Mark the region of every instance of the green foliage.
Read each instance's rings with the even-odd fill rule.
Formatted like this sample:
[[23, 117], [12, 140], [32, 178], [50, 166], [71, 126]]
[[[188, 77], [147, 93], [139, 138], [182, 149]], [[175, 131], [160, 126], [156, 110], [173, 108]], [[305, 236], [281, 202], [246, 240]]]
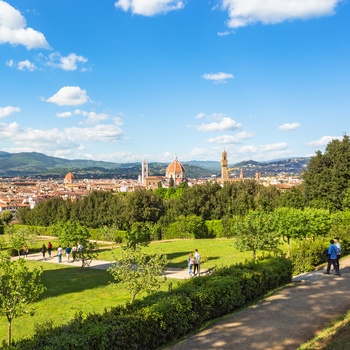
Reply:
[[300, 240], [296, 245], [291, 251], [290, 259], [292, 263], [293, 267], [293, 274], [297, 275], [301, 273], [314, 270], [316, 266], [320, 264], [325, 262], [323, 253], [325, 249], [329, 247], [329, 243], [324, 238], [320, 237], [312, 240], [308, 239]]
[[1, 221], [3, 222], [7, 225], [9, 225], [12, 219], [12, 212], [8, 210], [6, 210], [1, 212]]
[[311, 158], [308, 169], [304, 174], [304, 186], [306, 198], [310, 206], [318, 208], [328, 209], [332, 212], [343, 209], [343, 202], [346, 206], [350, 177], [350, 139], [348, 135], [345, 135], [342, 140], [333, 139], [326, 147], [324, 154], [318, 151], [315, 156]]
[[[117, 307], [100, 315], [92, 314], [84, 318], [80, 315], [76, 315], [75, 319], [64, 326], [54, 327], [50, 323], [38, 328], [32, 339], [24, 339], [14, 344], [13, 349], [43, 350], [83, 348], [87, 350], [104, 349], [142, 349], [149, 350], [158, 348], [200, 327], [204, 322], [229, 313], [269, 291], [291, 280], [291, 265], [288, 260], [280, 258], [267, 260], [220, 269], [212, 275], [188, 280], [180, 283], [178, 287], [167, 293], [160, 293], [144, 300], [125, 307]], [[254, 280], [251, 284], [249, 294], [244, 289], [249, 283], [250, 277]]]
[[[43, 292], [45, 288], [41, 283], [40, 278], [42, 273], [42, 269], [33, 269], [31, 272], [25, 264], [25, 260], [20, 259], [13, 261], [8, 257], [0, 255], [0, 314], [6, 316], [8, 323], [8, 345], [11, 345], [11, 330], [12, 320], [28, 312], [29, 305]], [[32, 310], [30, 312], [32, 313], [36, 310]]]
[[16, 231], [14, 229], [13, 231], [10, 235], [9, 242], [12, 247], [17, 251], [19, 257], [23, 248], [27, 243], [29, 235], [29, 233], [28, 229], [24, 228], [21, 229]]
[[206, 220], [205, 223], [207, 227], [208, 231], [208, 235], [209, 237], [218, 238], [223, 237], [223, 225], [221, 220]]
[[238, 223], [235, 229], [236, 231], [236, 239], [235, 246], [241, 251], [253, 251], [253, 259], [257, 259], [257, 255], [258, 251], [269, 251], [277, 253], [279, 241], [279, 237], [273, 229], [272, 219], [272, 215], [266, 213], [260, 210], [255, 210], [248, 213], [242, 221]]
[[171, 224], [163, 235], [163, 239], [178, 238], [209, 238], [209, 232], [204, 220], [200, 217], [193, 215], [188, 216], [180, 215], [175, 222]]
[[149, 294], [159, 289], [161, 283], [165, 281], [165, 277], [159, 277], [163, 274], [167, 259], [165, 255], [157, 253], [150, 255], [145, 253], [137, 243], [135, 246], [130, 246], [123, 247], [121, 258], [116, 260], [116, 262], [108, 270], [117, 282], [121, 282], [126, 283], [126, 287], [131, 293], [131, 302], [132, 304], [137, 294], [141, 292], [145, 292]]

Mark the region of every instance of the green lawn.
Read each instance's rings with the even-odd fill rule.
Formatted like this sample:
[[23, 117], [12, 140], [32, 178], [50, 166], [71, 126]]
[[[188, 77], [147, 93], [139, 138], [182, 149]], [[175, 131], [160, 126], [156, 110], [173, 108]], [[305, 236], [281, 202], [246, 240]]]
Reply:
[[[202, 257], [203, 261], [202, 268], [208, 268], [218, 266], [231, 265], [252, 258], [252, 252], [239, 252], [234, 246], [232, 239], [188, 239], [186, 240], [177, 240], [152, 242], [149, 246], [145, 248], [147, 252], [151, 253], [156, 251], [166, 254], [168, 259], [168, 267], [187, 268], [187, 258], [190, 252], [197, 248]], [[114, 261], [113, 255], [119, 258], [121, 250], [119, 247], [114, 249], [99, 249], [98, 259], [101, 260]]]
[[[38, 262], [28, 260], [29, 267], [42, 266], [44, 270], [42, 278], [43, 283], [47, 289], [40, 299], [33, 304], [37, 311], [33, 317], [26, 315], [13, 320], [13, 340], [29, 336], [33, 333], [35, 324], [41, 324], [51, 319], [55, 324], [67, 323], [73, 317], [76, 312], [82, 311], [85, 315], [90, 312], [102, 313], [104, 309], [120, 304], [124, 304], [130, 300], [130, 295], [122, 283], [111, 285], [112, 277], [108, 272], [95, 269], [83, 269], [57, 264]], [[197, 248], [203, 257], [208, 259], [202, 265], [203, 269], [216, 266], [229, 265], [252, 258], [252, 252], [239, 253], [233, 246], [233, 240], [228, 239], [179, 240], [154, 242], [145, 249], [149, 252], [159, 251], [167, 255], [169, 262], [167, 267], [187, 268], [187, 259], [189, 252]], [[119, 256], [121, 248], [114, 249], [100, 249], [98, 259], [103, 260], [114, 261], [113, 254]], [[5, 317], [0, 317], [0, 340], [7, 340], [7, 321]], [[162, 290], [167, 290], [167, 284], [172, 282], [169, 278], [166, 284], [162, 285]]]

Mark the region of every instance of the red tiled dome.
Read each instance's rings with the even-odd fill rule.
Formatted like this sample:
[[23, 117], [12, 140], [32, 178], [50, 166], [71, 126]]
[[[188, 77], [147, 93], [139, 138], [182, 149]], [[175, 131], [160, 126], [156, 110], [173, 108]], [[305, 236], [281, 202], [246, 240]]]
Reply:
[[166, 176], [168, 177], [172, 176], [174, 179], [177, 178], [184, 178], [185, 176], [185, 170], [182, 164], [178, 161], [176, 157], [175, 156], [175, 160], [171, 163], [168, 166], [166, 170]]

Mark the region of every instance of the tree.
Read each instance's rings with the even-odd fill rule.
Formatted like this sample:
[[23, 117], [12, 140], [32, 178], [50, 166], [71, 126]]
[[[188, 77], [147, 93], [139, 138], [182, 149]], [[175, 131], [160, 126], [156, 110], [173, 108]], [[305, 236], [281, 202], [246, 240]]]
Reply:
[[80, 258], [81, 256], [82, 267], [86, 266], [86, 263], [92, 260], [96, 255], [94, 252], [95, 247], [94, 243], [89, 241], [90, 235], [89, 231], [83, 226], [76, 222], [70, 220], [63, 223], [59, 223], [54, 226], [52, 230], [59, 238], [60, 245], [67, 246], [77, 245], [81, 244], [83, 248]]
[[20, 256], [22, 250], [25, 244], [27, 244], [29, 233], [28, 229], [24, 228], [21, 229], [16, 231], [16, 230], [13, 229], [13, 225], [12, 228], [9, 239], [10, 245], [18, 252], [18, 256]]
[[11, 221], [13, 216], [12, 215], [11, 211], [7, 210], [6, 210], [1, 213], [1, 220], [8, 226]]
[[342, 205], [347, 193], [349, 187], [350, 175], [350, 139], [348, 135], [345, 135], [342, 140], [333, 139], [326, 147], [324, 154], [318, 151], [314, 157], [311, 157], [307, 170], [304, 174], [304, 181], [305, 195], [307, 200], [311, 206], [318, 208], [328, 209], [332, 212], [343, 209]]
[[[11, 343], [11, 331], [12, 321], [23, 314], [28, 313], [28, 309], [30, 304], [39, 297], [39, 296], [45, 289], [41, 282], [41, 277], [43, 270], [35, 268], [30, 272], [29, 269], [26, 265], [24, 259], [19, 259], [11, 262], [10, 257], [0, 256], [0, 311], [2, 315], [6, 316], [8, 323], [8, 347]], [[31, 316], [35, 310], [33, 309], [30, 312]]]
[[272, 214], [273, 220], [272, 226], [277, 233], [284, 238], [288, 245], [288, 256], [290, 256], [290, 242], [291, 238], [302, 238], [307, 236], [308, 230], [308, 222], [307, 217], [304, 211], [299, 209], [291, 208], [281, 208], [276, 208]]
[[268, 251], [277, 252], [278, 248], [279, 239], [278, 235], [273, 231], [272, 218], [271, 214], [266, 213], [261, 210], [257, 210], [253, 211], [250, 211], [237, 225], [235, 229], [236, 233], [236, 237], [235, 246], [241, 251], [253, 251], [253, 259], [256, 260], [258, 251]]
[[163, 274], [167, 259], [165, 255], [157, 253], [150, 255], [146, 254], [141, 248], [139, 244], [135, 246], [126, 246], [122, 247], [122, 254], [121, 258], [116, 260], [108, 270], [117, 282], [121, 282], [126, 284], [126, 288], [130, 291], [131, 295], [130, 305], [132, 304], [137, 294], [144, 292], [149, 294], [159, 289], [161, 283], [166, 281], [166, 276], [160, 277]]

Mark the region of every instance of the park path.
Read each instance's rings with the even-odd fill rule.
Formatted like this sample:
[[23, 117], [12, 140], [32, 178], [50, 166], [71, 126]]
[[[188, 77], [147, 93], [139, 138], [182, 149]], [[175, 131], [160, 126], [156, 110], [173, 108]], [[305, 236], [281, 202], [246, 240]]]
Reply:
[[[42, 257], [42, 253], [38, 253], [30, 254], [24, 259], [29, 260], [33, 260], [42, 262], [47, 263], [53, 263], [58, 264], [58, 260], [56, 252], [52, 253], [52, 257], [50, 258], [47, 253], [45, 258]], [[188, 269], [172, 268], [167, 268], [164, 273], [165, 276], [169, 278], [180, 279], [184, 279], [188, 278]], [[90, 264], [90, 268], [106, 270], [113, 264], [109, 261], [99, 260], [92, 260]], [[70, 266], [81, 267], [81, 261], [77, 260], [73, 262], [72, 260], [68, 261], [65, 255], [63, 255], [61, 265], [66, 265]], [[18, 259], [18, 257], [13, 257], [13, 259]], [[23, 258], [23, 256], [20, 257]], [[205, 272], [205, 270], [202, 271]]]
[[259, 350], [295, 350], [304, 343], [310, 340], [330, 322], [337, 317], [346, 313], [350, 308], [350, 256], [340, 260], [341, 276], [323, 274], [324, 268], [294, 277], [292, 283], [265, 299], [252, 306], [225, 317], [209, 327], [166, 349], [168, 350], [190, 350], [220, 349]]

